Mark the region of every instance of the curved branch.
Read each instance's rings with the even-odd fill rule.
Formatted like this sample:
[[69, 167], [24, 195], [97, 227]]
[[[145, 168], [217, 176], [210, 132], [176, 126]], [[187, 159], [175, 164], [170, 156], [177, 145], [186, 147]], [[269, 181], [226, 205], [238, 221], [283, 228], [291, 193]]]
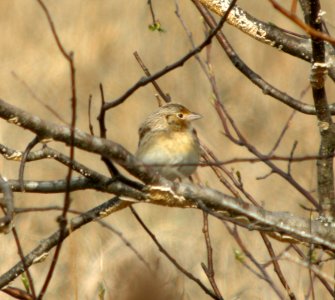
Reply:
[[[228, 23], [255, 39], [261, 42], [277, 49], [306, 61], [311, 62], [312, 60], [312, 50], [310, 38], [304, 38], [295, 36], [286, 32], [280, 28], [272, 24], [264, 22], [255, 18], [236, 5], [228, 16], [227, 23]], [[225, 13], [230, 2], [230, 0], [199, 0], [203, 5], [215, 13], [221, 16]], [[335, 65], [331, 60], [329, 63], [329, 76], [335, 81]], [[331, 45], [327, 49], [330, 55], [334, 55], [334, 51]]]

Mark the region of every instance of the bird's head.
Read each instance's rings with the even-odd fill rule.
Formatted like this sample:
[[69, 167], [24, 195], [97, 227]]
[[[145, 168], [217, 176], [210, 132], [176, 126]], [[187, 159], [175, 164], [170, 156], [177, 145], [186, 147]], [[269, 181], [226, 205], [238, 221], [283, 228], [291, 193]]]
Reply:
[[167, 125], [169, 129], [178, 131], [180, 130], [184, 130], [190, 128], [191, 122], [195, 120], [200, 119], [202, 116], [196, 113], [190, 111], [190, 110], [183, 106], [179, 104], [168, 104], [161, 107], [160, 108], [157, 112], [160, 116], [161, 122], [163, 122]]

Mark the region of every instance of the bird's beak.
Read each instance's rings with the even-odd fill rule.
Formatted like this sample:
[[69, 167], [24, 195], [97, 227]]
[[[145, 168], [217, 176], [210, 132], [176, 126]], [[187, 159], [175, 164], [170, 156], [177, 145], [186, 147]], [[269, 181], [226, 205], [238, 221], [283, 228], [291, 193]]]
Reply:
[[186, 119], [189, 121], [197, 120], [198, 119], [202, 118], [202, 116], [198, 114], [194, 113], [190, 113], [192, 114], [187, 115]]

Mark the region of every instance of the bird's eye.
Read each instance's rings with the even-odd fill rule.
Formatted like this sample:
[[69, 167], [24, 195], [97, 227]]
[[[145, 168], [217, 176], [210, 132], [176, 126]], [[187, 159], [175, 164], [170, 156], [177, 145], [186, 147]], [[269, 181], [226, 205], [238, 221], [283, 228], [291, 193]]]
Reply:
[[185, 116], [181, 113], [178, 113], [177, 116], [177, 117], [181, 119]]

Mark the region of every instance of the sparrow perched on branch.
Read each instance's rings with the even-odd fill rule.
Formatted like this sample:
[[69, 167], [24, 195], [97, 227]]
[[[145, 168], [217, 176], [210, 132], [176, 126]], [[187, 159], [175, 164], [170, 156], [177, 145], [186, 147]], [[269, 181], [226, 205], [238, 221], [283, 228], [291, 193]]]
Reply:
[[201, 115], [192, 112], [180, 104], [166, 104], [153, 113], [149, 115], [139, 128], [139, 143], [136, 157], [146, 165], [150, 166], [162, 176], [170, 180], [187, 177], [195, 171], [200, 159], [200, 144], [195, 131], [191, 126], [191, 122], [202, 117]]

